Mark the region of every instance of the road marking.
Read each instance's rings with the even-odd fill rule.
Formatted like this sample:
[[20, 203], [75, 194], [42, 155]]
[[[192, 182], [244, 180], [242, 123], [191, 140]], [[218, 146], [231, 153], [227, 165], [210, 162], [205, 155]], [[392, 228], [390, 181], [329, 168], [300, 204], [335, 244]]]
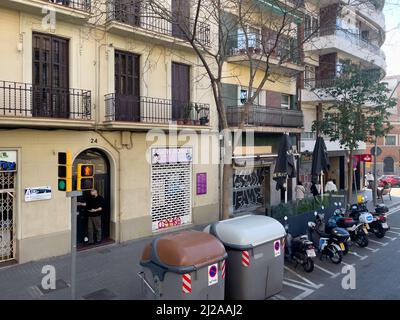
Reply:
[[[285, 266], [284, 268], [288, 271], [292, 273], [304, 281], [305, 283], [298, 282], [304, 285], [310, 286], [311, 287], [317, 289], [321, 288], [324, 285], [322, 284], [318, 284], [318, 285], [306, 278], [297, 273], [291, 269]], [[292, 280], [292, 281], [297, 282], [296, 280]]]
[[379, 251], [379, 248], [374, 249], [369, 247], [365, 247], [364, 249], [371, 250], [369, 251], [375, 252]]
[[286, 300], [288, 299], [278, 294], [273, 296], [272, 295], [271, 299], [276, 300]]
[[[396, 227], [390, 226], [391, 230], [392, 229], [400, 230], [400, 227]], [[388, 231], [387, 230], [387, 232], [388, 232]]]
[[368, 240], [371, 242], [376, 243], [382, 245], [380, 246], [385, 246], [389, 244], [387, 243], [385, 243], [371, 239]]
[[398, 238], [396, 237], [390, 237], [385, 235], [384, 238], [389, 239], [392, 241], [396, 240]]
[[315, 290], [304, 287], [284, 280], [283, 283], [285, 285], [290, 286], [303, 291], [303, 292], [292, 299], [293, 300], [301, 300], [313, 293]]
[[368, 258], [368, 256], [362, 256], [358, 254], [359, 253], [353, 251], [349, 251], [348, 253], [353, 255], [359, 258], [361, 259], [359, 260], [364, 260]]
[[393, 231], [389, 230], [385, 231], [391, 233], [398, 235], [400, 235], [400, 233], [398, 232]]
[[346, 266], [354, 266], [354, 264], [348, 264], [342, 261], [341, 264], [345, 265]]
[[316, 264], [314, 264], [314, 267], [330, 275], [332, 277], [330, 278], [335, 278], [340, 275], [340, 273], [336, 273], [336, 274]]

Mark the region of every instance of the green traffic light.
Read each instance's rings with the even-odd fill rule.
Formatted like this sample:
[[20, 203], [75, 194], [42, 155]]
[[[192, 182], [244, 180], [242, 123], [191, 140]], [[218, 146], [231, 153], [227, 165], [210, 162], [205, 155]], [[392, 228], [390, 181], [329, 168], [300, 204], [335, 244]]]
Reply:
[[61, 191], [65, 191], [66, 189], [66, 181], [64, 180], [59, 180], [58, 185], [58, 190]]

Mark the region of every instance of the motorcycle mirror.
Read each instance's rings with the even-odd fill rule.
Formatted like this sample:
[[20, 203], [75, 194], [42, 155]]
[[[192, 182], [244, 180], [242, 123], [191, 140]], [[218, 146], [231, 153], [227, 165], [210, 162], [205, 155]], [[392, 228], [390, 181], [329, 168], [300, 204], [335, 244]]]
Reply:
[[287, 221], [288, 219], [287, 215], [286, 217], [285, 215], [284, 220]]
[[324, 206], [321, 206], [321, 209], [324, 210], [325, 209]]
[[339, 202], [339, 206], [341, 206], [341, 202]]
[[338, 206], [338, 203], [336, 202], [333, 204], [336, 206]]
[[318, 215], [317, 211], [315, 211], [314, 214], [316, 217]]

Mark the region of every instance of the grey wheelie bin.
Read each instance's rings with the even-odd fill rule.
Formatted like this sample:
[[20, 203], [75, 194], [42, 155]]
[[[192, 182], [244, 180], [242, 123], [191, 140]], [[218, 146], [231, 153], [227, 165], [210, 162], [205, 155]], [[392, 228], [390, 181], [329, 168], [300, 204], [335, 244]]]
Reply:
[[225, 274], [225, 261], [227, 254], [223, 244], [215, 237], [209, 234], [203, 232], [189, 230], [158, 237], [145, 247], [140, 264], [144, 270], [138, 274], [142, 280], [142, 287], [144, 291], [145, 299], [179, 300], [205, 300], [209, 299], [216, 300], [224, 300]]
[[281, 223], [274, 219], [266, 216], [252, 215], [245, 215], [239, 217], [214, 223], [203, 230], [214, 235], [224, 244], [228, 254], [226, 265], [226, 276], [225, 295], [226, 299], [255, 300], [260, 300], [265, 299], [280, 292], [283, 286], [284, 260], [284, 254], [283, 243], [285, 235], [285, 230]]

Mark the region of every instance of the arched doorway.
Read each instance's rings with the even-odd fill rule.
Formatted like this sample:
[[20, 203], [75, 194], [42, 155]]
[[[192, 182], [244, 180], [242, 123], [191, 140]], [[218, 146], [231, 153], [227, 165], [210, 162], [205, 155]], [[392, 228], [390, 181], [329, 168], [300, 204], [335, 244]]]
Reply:
[[[94, 186], [96, 190], [98, 190], [99, 195], [103, 196], [105, 200], [105, 207], [103, 211], [102, 222], [102, 240], [104, 244], [110, 241], [110, 201], [111, 197], [110, 190], [110, 164], [107, 155], [101, 150], [92, 148], [84, 151], [79, 154], [74, 161], [73, 166], [73, 188], [76, 189], [76, 180], [77, 164], [93, 164], [95, 167]], [[77, 218], [77, 242], [79, 248], [85, 244], [85, 239], [87, 236], [87, 226], [88, 220], [83, 207], [78, 207], [79, 214]], [[84, 191], [82, 198], [77, 201], [84, 202], [86, 197], [90, 196], [90, 191]]]
[[394, 159], [391, 157], [386, 157], [384, 160], [384, 173], [393, 173], [394, 171]]

